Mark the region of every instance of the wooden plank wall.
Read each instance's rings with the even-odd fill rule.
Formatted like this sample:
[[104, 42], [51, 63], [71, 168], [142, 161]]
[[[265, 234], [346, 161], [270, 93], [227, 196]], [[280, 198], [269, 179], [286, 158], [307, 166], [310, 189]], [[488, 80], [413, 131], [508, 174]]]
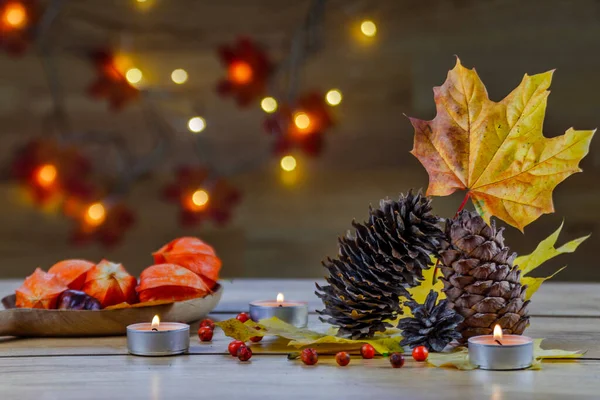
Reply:
[[[152, 145], [139, 105], [117, 114], [107, 111], [105, 105], [89, 99], [84, 92], [92, 77], [91, 69], [76, 53], [90, 45], [119, 41], [128, 49], [154, 88], [168, 88], [170, 70], [183, 66], [190, 72], [190, 81], [165, 100], [159, 102], [165, 116], [176, 129], [177, 147], [154, 176], [136, 185], [127, 198], [139, 211], [138, 222], [121, 246], [109, 250], [94, 246], [79, 249], [68, 245], [69, 223], [56, 215], [41, 213], [20, 202], [17, 189], [9, 182], [0, 183], [0, 277], [18, 277], [67, 257], [108, 258], [122, 261], [134, 273], [151, 264], [150, 252], [178, 235], [197, 235], [214, 244], [225, 263], [223, 274], [228, 277], [321, 277], [320, 259], [336, 253], [336, 237], [349, 228], [352, 218], [365, 219], [369, 204], [412, 188], [426, 188], [428, 178], [419, 163], [408, 153], [412, 145], [412, 130], [403, 113], [430, 119], [434, 114], [431, 87], [441, 84], [457, 53], [466, 66], [476, 66], [492, 97], [498, 101], [520, 82], [522, 75], [557, 68], [545, 122], [546, 136], [561, 134], [567, 127], [594, 128], [599, 125], [600, 57], [600, 3], [593, 1], [410, 1], [330, 1], [327, 10], [324, 49], [307, 64], [302, 85], [307, 88], [341, 88], [345, 101], [338, 111], [338, 126], [327, 135], [328, 147], [321, 158], [312, 160], [301, 157], [297, 183], [289, 186], [282, 182], [276, 160], [267, 160], [254, 170], [240, 167], [268, 150], [270, 140], [261, 130], [262, 113], [255, 107], [240, 111], [229, 101], [216, 97], [212, 88], [223, 72], [213, 52], [217, 44], [233, 40], [240, 32], [256, 36], [279, 58], [293, 29], [302, 20], [307, 0], [283, 5], [280, 1], [179, 2], [155, 1], [154, 8], [140, 14], [130, 2], [82, 0], [68, 5], [53, 36], [58, 48], [56, 57], [73, 126], [80, 130], [91, 129], [121, 132], [132, 149], [141, 154]], [[244, 199], [230, 225], [222, 229], [208, 226], [184, 230], [177, 225], [176, 209], [157, 198], [161, 186], [169, 180], [168, 170], [182, 160], [195, 161], [184, 121], [194, 111], [206, 116], [209, 127], [204, 133], [209, 154], [222, 170], [242, 170], [231, 177], [244, 192]], [[600, 211], [600, 139], [594, 139], [590, 155], [581, 163], [585, 173], [573, 176], [555, 191], [556, 214], [543, 217], [526, 229], [525, 235], [509, 227], [506, 242], [518, 252], [529, 252], [565, 219], [564, 240], [592, 232], [592, 237], [577, 252], [549, 264], [544, 273], [569, 263], [570, 267], [556, 279], [573, 280], [600, 280], [600, 270], [595, 252], [599, 245]], [[39, 62], [32, 53], [20, 59], [0, 57], [0, 160], [7, 161], [14, 146], [37, 134], [50, 134], [43, 120], [52, 104]], [[377, 20], [380, 34], [371, 44], [355, 41], [352, 30], [363, 15]], [[452, 216], [462, 196], [435, 199], [436, 209], [441, 216]], [[93, 146], [87, 150], [100, 166], [111, 173], [113, 155]], [[129, 27], [121, 34], [107, 27]], [[160, 30], [164, 26], [180, 29], [174, 33]]]

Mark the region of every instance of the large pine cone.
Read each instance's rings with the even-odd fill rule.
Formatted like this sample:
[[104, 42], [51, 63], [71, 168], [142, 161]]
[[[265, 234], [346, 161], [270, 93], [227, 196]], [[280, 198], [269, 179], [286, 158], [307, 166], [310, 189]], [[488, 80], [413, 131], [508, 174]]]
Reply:
[[438, 225], [441, 219], [431, 213], [431, 200], [420, 193], [416, 194], [409, 192], [407, 196], [401, 195], [398, 201], [382, 200], [379, 209], [370, 208], [369, 221], [364, 224], [353, 222], [355, 233], [350, 233], [339, 239], [339, 255], [337, 259], [327, 259], [322, 264], [329, 270], [328, 285], [323, 287], [317, 286], [317, 296], [321, 298], [326, 308], [318, 313], [329, 318], [320, 317], [321, 321], [339, 326], [339, 336], [358, 338], [372, 337], [375, 332], [383, 331], [391, 325], [384, 321], [396, 319], [401, 310], [400, 296], [409, 297], [406, 287], [416, 286], [423, 277], [423, 270], [432, 266], [430, 255], [437, 252], [444, 240], [444, 234]]
[[505, 333], [522, 334], [529, 322], [527, 308], [529, 301], [525, 301], [526, 287], [521, 285], [520, 280], [521, 273], [517, 266], [512, 266], [517, 253], [511, 253], [509, 248], [504, 245], [503, 228], [496, 229], [494, 221], [490, 227], [476, 212], [462, 211], [452, 220], [446, 222], [446, 234], [449, 245], [447, 249], [440, 252], [442, 264], [444, 291], [452, 307], [466, 319], [457, 328], [462, 334], [464, 340], [477, 335], [492, 334], [495, 325], [499, 324]]

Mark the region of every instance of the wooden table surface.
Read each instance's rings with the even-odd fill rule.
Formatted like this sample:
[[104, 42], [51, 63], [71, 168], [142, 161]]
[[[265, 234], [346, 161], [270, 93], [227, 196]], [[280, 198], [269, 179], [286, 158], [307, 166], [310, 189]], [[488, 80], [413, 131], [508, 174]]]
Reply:
[[[217, 328], [212, 343], [200, 343], [194, 331], [189, 354], [174, 357], [146, 358], [127, 355], [125, 337], [66, 339], [36, 339], [0, 338], [0, 399], [55, 399], [59, 400], [78, 399], [203, 399], [207, 398], [274, 399], [299, 399], [322, 398], [353, 399], [382, 398], [423, 399], [600, 399], [600, 284], [546, 283], [533, 299], [531, 325], [527, 331], [528, 336], [547, 339], [543, 347], [570, 350], [588, 350], [583, 359], [577, 362], [544, 363], [542, 371], [462, 371], [426, 367], [407, 358], [407, 364], [401, 369], [392, 369], [385, 358], [363, 360], [355, 356], [347, 368], [338, 367], [332, 357], [321, 357], [317, 366], [306, 367], [298, 361], [287, 361], [286, 354], [290, 351], [283, 344], [269, 339], [253, 345], [254, 355], [250, 363], [242, 363], [227, 354], [229, 340]], [[228, 319], [241, 311], [248, 311], [248, 301], [273, 297], [278, 292], [284, 292], [287, 298], [308, 301], [312, 310], [321, 305], [313, 293], [314, 283], [308, 280], [236, 280], [224, 283], [225, 289], [221, 303], [210, 317], [216, 320]], [[20, 281], [0, 280], [0, 293], [9, 293], [19, 285]], [[327, 329], [312, 312], [308, 321], [311, 328], [323, 330]]]

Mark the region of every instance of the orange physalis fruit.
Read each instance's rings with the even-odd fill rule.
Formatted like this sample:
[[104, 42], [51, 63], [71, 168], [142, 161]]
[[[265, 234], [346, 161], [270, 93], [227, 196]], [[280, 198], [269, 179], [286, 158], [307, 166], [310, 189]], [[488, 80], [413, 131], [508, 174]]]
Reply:
[[34, 273], [26, 278], [22, 286], [16, 290], [16, 306], [23, 308], [31, 308], [52, 309], [56, 309], [57, 300], [61, 293], [69, 288], [62, 283], [60, 279], [49, 273], [44, 272], [38, 267]]
[[136, 288], [141, 302], [167, 300], [180, 301], [203, 296], [209, 293], [210, 289], [203, 281], [200, 276], [181, 266], [172, 264], [158, 264], [147, 268], [140, 274], [140, 285]]
[[101, 262], [91, 268], [87, 273], [85, 282], [82, 290], [89, 295], [99, 300], [103, 308], [125, 302], [132, 304], [136, 302], [136, 293], [135, 289], [137, 282], [136, 278], [130, 275], [121, 264], [111, 262], [103, 259]]
[[156, 264], [162, 264], [166, 263], [175, 264], [186, 268], [199, 275], [211, 290], [218, 280], [219, 272], [222, 263], [216, 254], [213, 248], [199, 239], [192, 237], [182, 237], [172, 241], [157, 251], [152, 254]]
[[86, 274], [95, 264], [87, 260], [75, 259], [61, 261], [53, 265], [48, 271], [48, 273], [53, 274], [72, 290], [81, 290], [86, 280]]

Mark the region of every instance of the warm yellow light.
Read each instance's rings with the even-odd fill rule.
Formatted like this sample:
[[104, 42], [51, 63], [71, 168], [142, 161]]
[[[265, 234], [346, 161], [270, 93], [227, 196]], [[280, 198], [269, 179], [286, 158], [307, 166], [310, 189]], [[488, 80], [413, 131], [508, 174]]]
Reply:
[[37, 172], [36, 176], [38, 184], [43, 187], [48, 187], [52, 185], [55, 181], [57, 176], [57, 170], [55, 166], [51, 164], [46, 164], [41, 166]]
[[327, 92], [326, 96], [326, 100], [328, 104], [332, 106], [336, 106], [340, 104], [342, 100], [342, 93], [337, 89], [332, 89]]
[[278, 106], [277, 100], [272, 97], [266, 97], [262, 99], [261, 103], [261, 107], [264, 111], [268, 113], [272, 113], [276, 111]]
[[295, 114], [294, 118], [294, 122], [297, 128], [303, 130], [309, 128], [311, 122], [309, 117], [306, 113], [302, 112], [299, 112]]
[[196, 133], [202, 132], [206, 127], [206, 123], [204, 119], [199, 116], [198, 116], [191, 118], [188, 122], [188, 128], [191, 132]]
[[245, 84], [249, 83], [252, 79], [253, 75], [253, 71], [251, 66], [247, 63], [242, 61], [236, 61], [229, 65], [228, 72], [230, 80], [238, 84]]
[[155, 315], [152, 320], [151, 324], [151, 328], [153, 329], [157, 329], [158, 330], [160, 323], [160, 319], [158, 315]]
[[370, 20], [366, 20], [361, 23], [361, 31], [365, 36], [369, 37], [373, 37], [376, 35], [377, 29], [377, 28], [374, 22]]
[[15, 29], [22, 28], [26, 24], [27, 20], [27, 11], [23, 4], [19, 2], [13, 2], [6, 5], [2, 18], [3, 22], [7, 25]]
[[296, 159], [292, 156], [291, 155], [287, 155], [282, 158], [280, 162], [281, 168], [285, 171], [292, 171], [296, 168], [297, 164], [297, 163]]
[[500, 325], [496, 324], [494, 328], [493, 333], [494, 340], [498, 340], [499, 341], [503, 339], [503, 334], [502, 329]]
[[147, 1], [148, 0], [137, 0], [138, 3], [143, 3]]
[[106, 212], [105, 208], [102, 204], [98, 202], [93, 204], [89, 206], [86, 213], [85, 218], [86, 223], [92, 226], [97, 226], [101, 225], [104, 221], [106, 217]]
[[182, 84], [186, 82], [188, 78], [188, 76], [187, 72], [183, 69], [175, 69], [171, 74], [171, 78], [174, 83], [178, 84]]
[[128, 69], [125, 76], [126, 78], [129, 83], [134, 84], [138, 83], [142, 80], [143, 76], [142, 72], [140, 69], [136, 68], [132, 68]]
[[278, 293], [277, 297], [276, 298], [277, 303], [283, 303], [284, 301], [284, 294], [282, 293]]
[[195, 206], [201, 207], [205, 206], [208, 202], [209, 200], [209, 196], [207, 192], [204, 190], [200, 189], [196, 191], [195, 191], [192, 196], [192, 201]]

